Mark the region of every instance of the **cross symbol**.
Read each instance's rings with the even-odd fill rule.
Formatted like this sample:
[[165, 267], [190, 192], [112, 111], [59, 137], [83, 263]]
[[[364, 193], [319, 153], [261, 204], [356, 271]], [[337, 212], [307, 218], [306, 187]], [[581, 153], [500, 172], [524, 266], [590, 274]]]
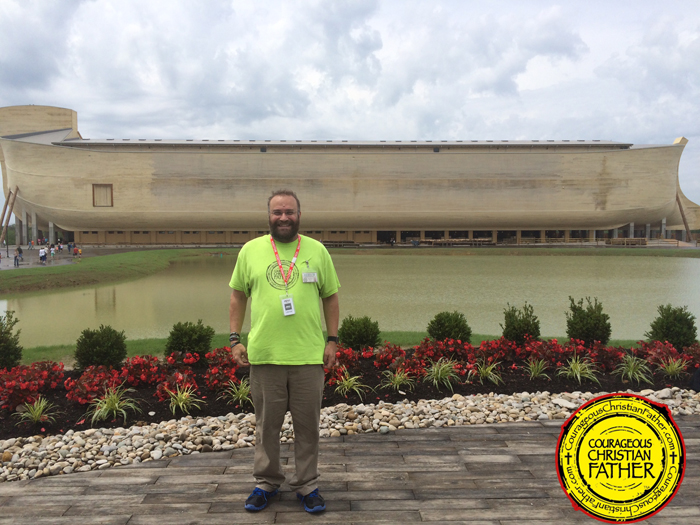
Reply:
[[670, 455], [671, 458], [674, 463], [675, 461], [675, 459], [677, 455], [675, 452], [672, 452]]
[[571, 464], [570, 463], [570, 459], [572, 456], [571, 454], [567, 452], [566, 456], [565, 457], [567, 460], [567, 465]]

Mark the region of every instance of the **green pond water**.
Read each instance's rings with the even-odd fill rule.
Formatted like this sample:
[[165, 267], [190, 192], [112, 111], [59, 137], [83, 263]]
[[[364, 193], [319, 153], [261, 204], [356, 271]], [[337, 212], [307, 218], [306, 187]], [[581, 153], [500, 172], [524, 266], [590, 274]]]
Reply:
[[[368, 315], [378, 322], [382, 330], [422, 331], [437, 312], [458, 310], [464, 313], [474, 333], [500, 334], [504, 308], [508, 303], [520, 306], [526, 301], [533, 305], [544, 336], [561, 336], [565, 334], [565, 313], [569, 304], [568, 297], [598, 297], [611, 318], [614, 339], [639, 339], [647, 331], [659, 304], [687, 305], [696, 316], [700, 316], [700, 260], [687, 258], [591, 256], [559, 256], [367, 255], [335, 254], [333, 258], [342, 285], [340, 295], [341, 317]], [[158, 274], [135, 281], [86, 289], [57, 291], [0, 301], [0, 311], [14, 310], [20, 320], [21, 342], [25, 347], [74, 343], [83, 329], [106, 324], [125, 331], [129, 339], [165, 337], [174, 323], [201, 319], [220, 333], [228, 332], [229, 281], [232, 270], [232, 258], [213, 258], [209, 259], [183, 260]]]

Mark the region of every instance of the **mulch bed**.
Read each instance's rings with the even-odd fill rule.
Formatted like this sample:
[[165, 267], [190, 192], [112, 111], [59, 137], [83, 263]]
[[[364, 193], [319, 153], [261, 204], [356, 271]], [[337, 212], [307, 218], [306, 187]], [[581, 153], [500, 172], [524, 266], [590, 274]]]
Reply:
[[[689, 388], [689, 377], [671, 382], [656, 375], [654, 384], [631, 384], [620, 380], [618, 376], [604, 375], [599, 376], [600, 384], [586, 380], [582, 384], [558, 377], [550, 370], [551, 380], [544, 379], [530, 380], [527, 371], [506, 369], [501, 371], [503, 384], [483, 383], [459, 384], [454, 386], [454, 393], [464, 395], [495, 393], [510, 395], [514, 393], [545, 391], [555, 393], [579, 391], [592, 393], [650, 389], [659, 390], [668, 387]], [[53, 423], [36, 426], [26, 423], [17, 425], [17, 420], [6, 411], [0, 411], [0, 439], [64, 433], [70, 430], [85, 430], [91, 427], [90, 419], [85, 417], [87, 406], [67, 400], [65, 389], [62, 384], [56, 389], [44, 395], [60, 412]], [[345, 397], [335, 394], [333, 386], [326, 386], [323, 406], [327, 407], [342, 403], [350, 405], [362, 403], [377, 403], [381, 401], [393, 403], [405, 400], [416, 401], [423, 399], [441, 399], [453, 394], [447, 389], [437, 390], [431, 385], [417, 382], [413, 391], [406, 390], [404, 395], [380, 387], [381, 371], [374, 367], [372, 360], [360, 360], [353, 368], [351, 375], [361, 375], [363, 384], [375, 389], [366, 393], [361, 400], [355, 393]], [[146, 424], [180, 418], [185, 414], [179, 412], [174, 415], [170, 410], [168, 402], [161, 402], [155, 396], [155, 386], [143, 386], [135, 389], [128, 395], [138, 402], [142, 413], [128, 412], [129, 418], [125, 425], [123, 419], [95, 423], [96, 427], [111, 428]], [[233, 405], [217, 399], [218, 394], [206, 387], [201, 370], [195, 377], [200, 389], [199, 397], [206, 403], [190, 412], [193, 417], [221, 416], [229, 413], [252, 412], [252, 407]], [[67, 370], [63, 379], [77, 378], [81, 373]], [[242, 379], [248, 372], [238, 370], [237, 376]]]

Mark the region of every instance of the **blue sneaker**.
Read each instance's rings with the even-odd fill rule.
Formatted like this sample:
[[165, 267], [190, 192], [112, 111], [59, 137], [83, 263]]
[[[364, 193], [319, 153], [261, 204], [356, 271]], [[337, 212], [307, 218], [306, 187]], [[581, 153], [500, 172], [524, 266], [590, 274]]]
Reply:
[[297, 497], [302, 503], [306, 512], [311, 513], [316, 513], [324, 511], [326, 508], [325, 502], [322, 496], [319, 493], [317, 488], [310, 493], [305, 496], [297, 493]]
[[262, 510], [267, 507], [269, 502], [269, 498], [273, 497], [278, 493], [277, 489], [269, 492], [262, 489], [256, 487], [251, 494], [247, 499], [245, 503], [245, 510], [256, 512]]

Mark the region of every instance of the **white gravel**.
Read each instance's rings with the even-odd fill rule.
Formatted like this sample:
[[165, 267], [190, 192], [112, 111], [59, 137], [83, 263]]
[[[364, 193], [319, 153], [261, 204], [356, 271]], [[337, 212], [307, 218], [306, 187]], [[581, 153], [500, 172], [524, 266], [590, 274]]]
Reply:
[[[229, 415], [205, 418], [185, 417], [148, 425], [108, 429], [93, 429], [56, 435], [0, 440], [0, 482], [30, 479], [46, 476], [103, 469], [169, 457], [255, 446], [255, 416], [251, 414]], [[353, 406], [342, 404], [322, 409], [320, 430], [321, 438], [372, 432], [387, 433], [402, 429], [429, 428], [568, 418], [577, 407], [602, 393], [579, 392], [554, 394], [545, 391], [536, 393], [456, 395], [439, 400], [404, 401], [397, 403], [362, 404]], [[674, 415], [700, 414], [700, 393], [675, 387], [661, 390], [628, 391], [668, 405]], [[281, 442], [293, 442], [294, 437], [291, 416], [287, 413], [281, 435]]]

